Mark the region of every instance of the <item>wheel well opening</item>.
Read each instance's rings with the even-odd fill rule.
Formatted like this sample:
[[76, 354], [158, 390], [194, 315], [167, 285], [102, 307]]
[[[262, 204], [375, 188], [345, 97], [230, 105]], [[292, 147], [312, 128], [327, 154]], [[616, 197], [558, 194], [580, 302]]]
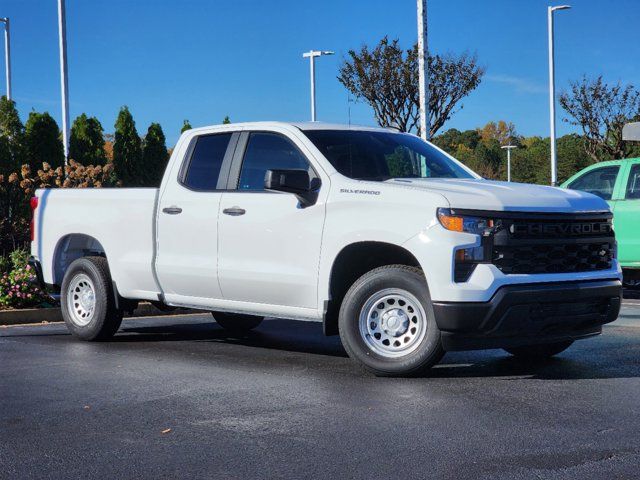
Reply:
[[354, 282], [360, 277], [369, 271], [382, 266], [395, 264], [420, 267], [419, 262], [409, 251], [396, 245], [379, 242], [359, 242], [346, 247], [339, 253], [334, 262], [330, 276], [329, 299], [324, 320], [324, 330], [326, 335], [338, 335], [338, 315], [344, 296]]
[[61, 238], [58, 243], [55, 250], [53, 262], [53, 281], [57, 288], [61, 286], [64, 276], [70, 264], [76, 259], [87, 256], [101, 256], [106, 257], [105, 250], [99, 241], [93, 237], [83, 234], [70, 234]]

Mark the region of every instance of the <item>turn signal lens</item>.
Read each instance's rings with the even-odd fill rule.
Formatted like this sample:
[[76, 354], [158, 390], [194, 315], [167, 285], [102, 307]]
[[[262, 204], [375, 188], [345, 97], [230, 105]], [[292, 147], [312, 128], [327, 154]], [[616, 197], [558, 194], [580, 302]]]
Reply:
[[495, 225], [492, 219], [484, 217], [454, 215], [450, 209], [440, 208], [437, 211], [438, 218], [443, 227], [450, 231], [463, 232], [480, 235], [484, 234]]
[[448, 214], [443, 211], [439, 210], [438, 213], [438, 217], [441, 224], [448, 230], [454, 231], [463, 232], [464, 223], [463, 221], [463, 217], [453, 216]]

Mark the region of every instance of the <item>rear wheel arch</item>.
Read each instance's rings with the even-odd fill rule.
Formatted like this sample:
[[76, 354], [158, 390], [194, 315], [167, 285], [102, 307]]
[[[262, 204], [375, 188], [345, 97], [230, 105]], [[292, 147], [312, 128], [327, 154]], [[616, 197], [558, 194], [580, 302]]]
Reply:
[[99, 240], [90, 235], [79, 233], [74, 233], [65, 235], [59, 239], [54, 250], [54, 255], [52, 261], [53, 284], [59, 287], [61, 286], [66, 272], [69, 267], [76, 259], [89, 256], [107, 257], [105, 248]]

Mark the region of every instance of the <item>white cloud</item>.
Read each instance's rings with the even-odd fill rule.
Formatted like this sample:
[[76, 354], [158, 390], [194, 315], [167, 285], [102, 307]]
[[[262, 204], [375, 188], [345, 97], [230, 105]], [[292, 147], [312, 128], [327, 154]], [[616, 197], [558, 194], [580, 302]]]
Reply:
[[485, 80], [491, 82], [499, 83], [511, 86], [519, 93], [533, 93], [538, 94], [543, 93], [547, 93], [548, 91], [547, 87], [530, 80], [523, 78], [506, 75], [500, 75], [502, 74], [494, 75], [489, 74], [485, 76]]

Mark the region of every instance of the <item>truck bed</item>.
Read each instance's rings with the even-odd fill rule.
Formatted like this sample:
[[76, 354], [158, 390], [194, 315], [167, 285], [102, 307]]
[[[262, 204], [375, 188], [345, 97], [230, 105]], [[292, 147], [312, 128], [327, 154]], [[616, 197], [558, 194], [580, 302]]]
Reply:
[[98, 189], [42, 189], [37, 191], [38, 205], [34, 213], [34, 237], [31, 254], [40, 260], [43, 267], [45, 284], [60, 284], [64, 266], [89, 251], [107, 256], [112, 277], [120, 294], [126, 297], [152, 300], [157, 298], [159, 290], [154, 278], [152, 266], [155, 249], [155, 205], [159, 189], [147, 188], [102, 188]]

